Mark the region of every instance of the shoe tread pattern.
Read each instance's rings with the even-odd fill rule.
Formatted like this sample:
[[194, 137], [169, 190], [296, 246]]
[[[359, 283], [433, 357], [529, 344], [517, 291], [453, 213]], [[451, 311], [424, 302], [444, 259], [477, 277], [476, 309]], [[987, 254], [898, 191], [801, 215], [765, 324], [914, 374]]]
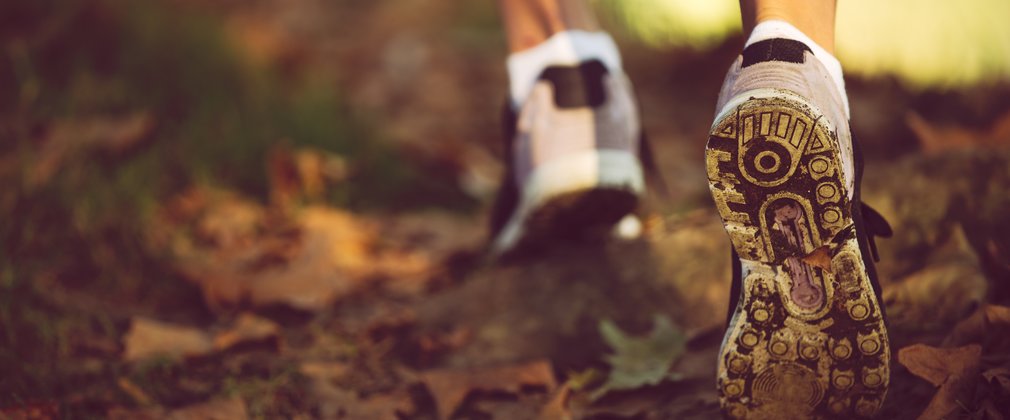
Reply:
[[742, 295], [726, 333], [718, 363], [718, 387], [722, 408], [727, 417], [754, 419], [871, 417], [884, 399], [889, 379], [889, 344], [880, 309], [865, 268], [854, 231], [852, 205], [842, 177], [839, 142], [830, 124], [812, 107], [792, 94], [772, 97], [748, 99], [714, 123], [706, 149], [706, 165], [711, 190], [724, 225], [744, 265]]

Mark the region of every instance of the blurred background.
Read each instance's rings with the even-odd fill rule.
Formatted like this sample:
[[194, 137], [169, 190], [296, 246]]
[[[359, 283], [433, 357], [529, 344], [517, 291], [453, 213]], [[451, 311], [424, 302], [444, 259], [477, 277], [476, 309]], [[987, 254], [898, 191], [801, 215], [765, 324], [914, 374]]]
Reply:
[[[482, 258], [487, 212], [503, 169], [499, 114], [506, 92], [505, 43], [493, 1], [417, 0], [43, 0], [0, 2], [0, 413], [15, 418], [80, 417], [147, 418], [713, 418], [719, 415], [713, 372], [729, 289], [728, 243], [707, 190], [702, 154], [722, 77], [743, 44], [736, 1], [595, 0], [601, 19], [618, 40], [672, 198], [651, 197], [642, 213], [646, 229], [639, 239], [593, 244], [566, 244], [533, 261], [499, 266]], [[1010, 88], [1010, 3], [1000, 0], [949, 1], [840, 1], [837, 40], [852, 109], [852, 126], [867, 155], [864, 199], [892, 222], [895, 237], [878, 241], [894, 350], [920, 344], [944, 352], [986, 338], [958, 397], [957, 416], [984, 416], [1010, 412], [1010, 347], [992, 340], [1009, 329], [1010, 273]], [[895, 364], [884, 416], [913, 419], [926, 405], [954, 403], [905, 364]]]

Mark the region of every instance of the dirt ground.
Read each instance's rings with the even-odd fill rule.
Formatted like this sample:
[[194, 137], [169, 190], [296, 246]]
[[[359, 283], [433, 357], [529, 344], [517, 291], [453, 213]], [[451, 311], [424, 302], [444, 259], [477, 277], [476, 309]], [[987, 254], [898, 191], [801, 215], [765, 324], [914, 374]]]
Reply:
[[[495, 263], [483, 254], [488, 208], [502, 170], [499, 114], [505, 94], [504, 43], [490, 2], [306, 0], [211, 1], [167, 0], [168, 9], [200, 14], [228, 39], [245, 66], [271, 68], [284, 88], [298, 79], [340, 98], [332, 119], [363, 120], [368, 129], [339, 131], [350, 147], [334, 152], [279, 135], [266, 141], [264, 159], [242, 166], [255, 175], [214, 182], [181, 166], [167, 166], [159, 194], [137, 206], [146, 214], [127, 230], [127, 217], [115, 212], [99, 229], [84, 228], [93, 215], [59, 197], [75, 193], [73, 159], [99, 162], [80, 171], [121, 174], [129, 161], [179, 158], [170, 154], [148, 157], [145, 151], [174, 120], [173, 114], [126, 105], [85, 115], [25, 121], [25, 84], [7, 84], [21, 101], [4, 102], [3, 134], [18, 140], [0, 148], [0, 180], [18, 186], [2, 196], [4, 257], [0, 373], [0, 418], [143, 418], [550, 419], [559, 418], [719, 419], [714, 373], [729, 294], [729, 244], [708, 194], [702, 155], [723, 72], [743, 44], [739, 36], [710, 51], [648, 48], [618, 34], [627, 70], [640, 97], [643, 118], [670, 195], [651, 194], [640, 213], [645, 227], [640, 238], [556, 242], [534, 257]], [[879, 418], [1004, 418], [1010, 413], [1010, 308], [1010, 194], [1010, 86], [997, 84], [944, 92], [906, 90], [897, 79], [848, 80], [853, 130], [867, 150], [863, 199], [889, 219], [895, 236], [877, 240], [894, 357], [890, 389]], [[79, 0], [61, 19], [42, 13], [41, 22], [83, 22], [117, 23], [116, 2]], [[33, 30], [13, 28], [3, 39], [11, 57], [36, 47]], [[386, 149], [411, 173], [395, 179], [406, 187], [386, 193]], [[209, 150], [210, 175], [239, 157], [238, 150]], [[214, 120], [194, 128], [213, 141], [229, 132], [228, 124]], [[291, 117], [297, 126], [301, 114], [329, 120], [332, 115], [309, 105]], [[38, 35], [42, 46], [71, 35], [56, 23], [53, 36]], [[369, 141], [382, 150], [353, 145]]]

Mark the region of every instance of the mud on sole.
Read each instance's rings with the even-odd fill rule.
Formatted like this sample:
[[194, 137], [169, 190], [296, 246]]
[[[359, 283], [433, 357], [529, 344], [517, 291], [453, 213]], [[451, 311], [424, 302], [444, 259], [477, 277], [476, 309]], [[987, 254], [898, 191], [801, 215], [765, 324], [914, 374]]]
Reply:
[[820, 112], [789, 91], [774, 91], [747, 97], [714, 123], [706, 149], [706, 166], [711, 190], [725, 227], [742, 262], [742, 294], [723, 341], [718, 363], [718, 389], [724, 414], [732, 418], [765, 419], [870, 417], [879, 409], [888, 387], [890, 349], [882, 314], [865, 267], [854, 231], [852, 205], [843, 175], [839, 138]]

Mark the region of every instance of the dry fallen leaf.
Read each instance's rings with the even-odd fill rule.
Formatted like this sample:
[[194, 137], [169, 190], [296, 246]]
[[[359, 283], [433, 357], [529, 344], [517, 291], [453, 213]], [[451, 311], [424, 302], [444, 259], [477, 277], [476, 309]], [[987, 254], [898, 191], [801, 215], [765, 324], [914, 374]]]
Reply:
[[405, 296], [416, 296], [426, 291], [436, 266], [435, 262], [422, 253], [418, 252], [404, 252], [392, 251], [378, 254], [373, 258], [372, 267], [377, 277], [381, 276], [383, 280], [383, 289], [393, 294]]
[[155, 124], [153, 117], [147, 112], [138, 112], [123, 116], [99, 116], [59, 120], [52, 124], [29, 174], [27, 178], [30, 185], [37, 186], [45, 183], [70, 159], [75, 155], [94, 150], [103, 150], [115, 153], [124, 152], [135, 144], [152, 130]]
[[106, 419], [111, 420], [163, 420], [167, 415], [166, 410], [160, 407], [144, 408], [128, 408], [115, 406], [117, 407], [110, 407], [106, 413]]
[[300, 366], [299, 371], [311, 380], [311, 385], [310, 389], [315, 398], [321, 402], [319, 408], [321, 418], [342, 418], [388, 420], [398, 420], [400, 415], [408, 415], [416, 411], [410, 393], [403, 389], [395, 389], [391, 392], [374, 394], [363, 397], [354, 391], [338, 387], [334, 382], [347, 375], [351, 370], [351, 366], [344, 363], [334, 362], [306, 362]]
[[423, 361], [428, 361], [435, 360], [440, 356], [461, 348], [473, 339], [473, 332], [470, 328], [464, 327], [457, 327], [449, 331], [436, 331], [424, 333], [417, 338], [417, 342], [419, 349], [418, 353], [418, 358]]
[[105, 416], [111, 420], [189, 420], [193, 419], [206, 420], [242, 420], [250, 418], [243, 399], [237, 398], [219, 399], [191, 405], [172, 410], [167, 410], [161, 407], [131, 409], [122, 407], [111, 407]]
[[900, 349], [898, 353], [898, 361], [912, 373], [928, 381], [939, 389], [918, 419], [941, 419], [963, 406], [959, 402], [969, 400], [978, 380], [981, 357], [981, 345], [971, 345], [952, 349], [932, 347], [922, 344], [917, 344]]
[[245, 342], [253, 342], [276, 339], [280, 331], [280, 326], [274, 322], [270, 320], [258, 317], [250, 313], [242, 313], [230, 328], [217, 334], [213, 340], [215, 350], [225, 350], [237, 344]]
[[[183, 272], [203, 289], [205, 298], [213, 307], [247, 301], [255, 305], [282, 303], [306, 310], [316, 310], [324, 308], [332, 302], [357, 290], [370, 274], [370, 247], [374, 239], [370, 223], [345, 212], [325, 207], [309, 207], [299, 212], [296, 221], [300, 237], [290, 239], [290, 233], [281, 232], [273, 243], [270, 238], [259, 238], [257, 243], [237, 249], [204, 250], [194, 252], [180, 263]], [[283, 252], [282, 258], [271, 260], [273, 251], [279, 248], [273, 244], [296, 241], [294, 245], [280, 248]]]
[[1005, 396], [1010, 396], [1010, 368], [1006, 367], [998, 367], [996, 368], [989, 369], [983, 372], [983, 376], [987, 382], [994, 383], [992, 382], [997, 382]]
[[308, 311], [319, 310], [368, 286], [378, 285], [381, 291], [393, 294], [413, 296], [427, 291], [431, 280], [441, 273], [440, 263], [462, 248], [470, 247], [479, 240], [480, 230], [454, 216], [438, 213], [397, 217], [371, 218], [324, 206], [309, 206], [299, 210], [277, 211], [227, 191], [195, 188], [168, 202], [148, 231], [149, 243], [155, 253], [170, 252], [174, 257], [175, 265], [186, 278], [199, 285], [209, 306], [219, 308], [242, 304], [262, 305], [283, 304]]
[[492, 396], [485, 398], [476, 398], [470, 403], [454, 418], [486, 418], [492, 420], [535, 419], [539, 419], [542, 407], [548, 402], [549, 395], [540, 393], [526, 393], [513, 398], [496, 398]]
[[591, 398], [595, 400], [612, 391], [636, 389], [645, 386], [658, 384], [664, 380], [677, 378], [678, 375], [669, 373], [670, 369], [686, 349], [686, 339], [683, 333], [677, 330], [666, 317], [657, 315], [654, 320], [653, 329], [646, 337], [632, 337], [627, 335], [613, 322], [606, 320], [600, 323], [600, 332], [606, 342], [613, 350], [613, 354], [607, 356], [606, 361], [611, 367], [606, 382], [593, 392]]
[[310, 380], [310, 392], [314, 398], [320, 402], [318, 407], [320, 418], [337, 418], [342, 408], [342, 402], [348, 399], [345, 395], [348, 391], [339, 388], [332, 382], [350, 372], [351, 367], [345, 363], [333, 362], [304, 362], [298, 370]]
[[341, 377], [351, 370], [349, 364], [338, 362], [305, 362], [300, 365], [299, 370], [302, 374], [314, 380], [330, 381]]
[[240, 398], [231, 398], [229, 399], [215, 400], [203, 403], [193, 405], [170, 411], [164, 420], [187, 420], [191, 419], [212, 420], [241, 420], [249, 418], [245, 402]]
[[130, 328], [124, 337], [124, 351], [123, 358], [127, 361], [136, 361], [153, 357], [166, 357], [175, 359], [206, 354], [213, 350], [213, 343], [209, 335], [199, 329], [165, 323], [140, 317], [136, 317], [132, 320]]
[[831, 273], [831, 257], [828, 245], [824, 245], [815, 249], [811, 252], [799, 259], [800, 261], [814, 267], [818, 267], [827, 272]]
[[901, 349], [898, 353], [899, 362], [907, 368], [912, 373], [921, 378], [925, 379], [935, 386], [943, 384], [951, 374], [962, 372], [973, 364], [977, 364], [978, 359], [981, 355], [981, 347], [976, 345], [957, 348], [955, 349], [937, 348], [922, 344], [915, 344]]
[[208, 207], [195, 226], [195, 233], [201, 239], [221, 248], [230, 248], [249, 245], [259, 234], [265, 224], [265, 210], [258, 204], [232, 196], [228, 196], [216, 201], [214, 206]]
[[539, 414], [539, 420], [570, 420], [573, 418], [572, 413], [569, 407], [569, 401], [571, 393], [571, 389], [566, 382], [554, 394], [550, 400], [541, 410]]
[[200, 287], [210, 308], [225, 308], [243, 304], [260, 305], [283, 304], [309, 311], [319, 310], [366, 287], [372, 287], [390, 294], [413, 296], [427, 291], [432, 280], [442, 274], [441, 263], [463, 248], [471, 247], [480, 240], [480, 229], [456, 216], [440, 213], [391, 217], [368, 217], [325, 206], [308, 206], [298, 210], [269, 208], [231, 192], [195, 186], [166, 204], [148, 228], [148, 243], [154, 253], [170, 253], [174, 258], [174, 265], [185, 277]]
[[60, 405], [54, 401], [42, 401], [38, 402], [24, 402], [14, 405], [0, 408], [0, 418], [7, 420], [42, 420], [55, 419], [59, 418], [60, 412]]
[[357, 398], [344, 401], [344, 408], [347, 418], [369, 419], [380, 420], [397, 420], [401, 418], [400, 414], [408, 415], [414, 412], [415, 408], [412, 400], [408, 392], [402, 391], [394, 391], [393, 393], [375, 394], [362, 398]]
[[320, 150], [307, 148], [292, 150], [284, 146], [278, 146], [271, 149], [268, 159], [268, 176], [270, 184], [270, 191], [271, 203], [276, 207], [283, 209], [291, 208], [302, 199], [312, 202], [317, 202], [322, 199], [328, 185], [334, 185], [346, 179], [349, 171], [347, 161], [340, 156]]
[[419, 374], [420, 380], [427, 388], [435, 400], [440, 418], [448, 418], [453, 414], [469, 393], [479, 391], [498, 391], [519, 394], [525, 386], [544, 387], [549, 393], [557, 387], [550, 362], [546, 361], [536, 361], [528, 363], [489, 368], [469, 369], [443, 369], [426, 371]]
[[149, 395], [141, 388], [129, 379], [124, 377], [118, 378], [116, 383], [120, 390], [122, 391], [132, 398], [134, 402], [141, 406], [146, 406], [151, 405], [153, 401]]
[[[213, 336], [205, 331], [195, 328], [176, 325], [139, 317], [133, 319], [130, 329], [124, 337], [124, 360], [134, 361], [156, 357], [166, 357], [174, 359], [206, 355], [216, 351], [223, 351], [241, 343], [254, 342], [277, 339], [281, 328], [272, 321], [247, 313], [242, 313], [232, 325]], [[128, 385], [124, 391], [133, 395]]]
[[944, 346], [957, 346], [972, 343], [982, 343], [988, 338], [1006, 337], [1010, 330], [1010, 307], [987, 304], [979, 308], [971, 315], [958, 323], [944, 341]]

